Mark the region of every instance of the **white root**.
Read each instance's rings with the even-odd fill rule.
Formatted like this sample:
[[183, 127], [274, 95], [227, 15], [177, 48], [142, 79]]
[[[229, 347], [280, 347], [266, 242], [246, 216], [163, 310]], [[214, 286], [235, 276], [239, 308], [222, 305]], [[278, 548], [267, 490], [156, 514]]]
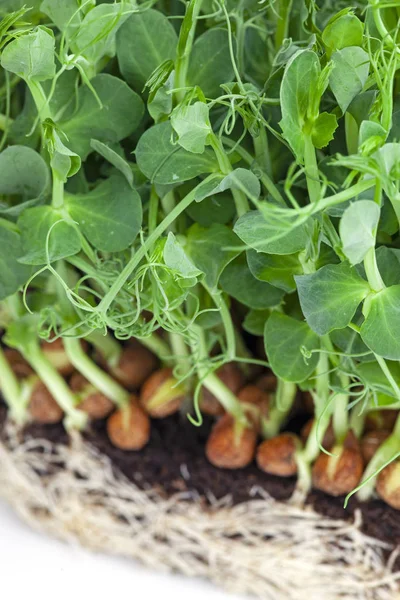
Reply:
[[[6, 442], [0, 443], [0, 495], [8, 500], [23, 519], [35, 528], [70, 542], [79, 543], [94, 550], [131, 557], [153, 569], [179, 572], [189, 576], [207, 578], [232, 592], [251, 595], [264, 600], [393, 600], [400, 597], [399, 589], [400, 572], [393, 572], [394, 559], [399, 551], [360, 532], [361, 514], [357, 514], [353, 523], [321, 517], [311, 509], [275, 501], [259, 488], [252, 490], [252, 500], [232, 507], [229, 496], [208, 509], [198, 496], [182, 493], [166, 500], [156, 489], [141, 490], [114, 469], [109, 459], [87, 444], [76, 434], [70, 446], [56, 445], [40, 439], [21, 442], [14, 428], [9, 423], [6, 428]], [[393, 550], [392, 559], [385, 562], [388, 550]]]

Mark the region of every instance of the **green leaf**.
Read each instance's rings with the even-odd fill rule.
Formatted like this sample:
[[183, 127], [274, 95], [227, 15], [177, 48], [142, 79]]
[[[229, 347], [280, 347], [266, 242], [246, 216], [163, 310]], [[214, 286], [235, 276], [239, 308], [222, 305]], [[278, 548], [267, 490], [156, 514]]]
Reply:
[[121, 156], [111, 148], [107, 145], [100, 141], [95, 139], [91, 139], [90, 144], [92, 149], [102, 156], [111, 164], [122, 173], [128, 182], [131, 187], [133, 187], [134, 178], [133, 176], [133, 172], [128, 162]]
[[154, 126], [149, 129], [141, 136], [135, 152], [138, 165], [141, 171], [153, 182], [161, 184], [173, 184], [192, 179], [197, 176], [218, 170], [218, 165], [213, 151], [206, 149], [203, 154], [192, 154], [177, 144], [173, 144], [171, 140], [172, 130], [170, 123], [166, 122]]
[[258, 336], [263, 336], [266, 322], [270, 315], [270, 310], [255, 310], [251, 309], [247, 314], [242, 324], [244, 330], [253, 335]]
[[[393, 389], [381, 367], [376, 361], [371, 360], [372, 356], [370, 353], [370, 362], [364, 362], [357, 365], [357, 371], [361, 378], [373, 388], [379, 392], [384, 394], [393, 398], [397, 398]], [[387, 361], [386, 363], [389, 370], [396, 381], [400, 381], [400, 366], [398, 362]], [[371, 404], [375, 400], [371, 398]]]
[[369, 154], [374, 150], [380, 147], [385, 141], [387, 136], [387, 132], [380, 124], [373, 121], [363, 120], [360, 127], [359, 134], [359, 140], [358, 142], [360, 150], [365, 152]]
[[77, 222], [81, 230], [95, 248], [105, 252], [117, 252], [125, 249], [133, 243], [141, 227], [142, 219], [142, 207], [140, 197], [136, 190], [132, 189], [122, 176], [113, 176], [99, 185], [88, 194], [68, 195], [66, 201], [69, 213], [73, 220]]
[[42, 157], [35, 150], [24, 146], [15, 145], [7, 148], [0, 155], [0, 195], [9, 196], [20, 196], [20, 203], [0, 203], [0, 214], [15, 217], [28, 206], [30, 206], [33, 202], [37, 202], [45, 196], [49, 189], [50, 176], [48, 168]]
[[86, 86], [79, 87], [77, 102], [79, 108], [70, 119], [57, 123], [67, 136], [69, 141], [69, 147], [84, 160], [91, 151], [90, 139], [94, 138], [105, 143], [110, 142], [117, 142], [127, 137], [136, 130], [142, 119], [144, 111], [144, 106], [140, 97], [128, 87], [126, 83], [114, 76], [107, 74], [99, 74], [91, 82], [102, 104], [101, 109], [91, 90]]
[[333, 67], [329, 81], [331, 89], [343, 113], [346, 111], [351, 102], [363, 89], [368, 77], [369, 71], [369, 55], [361, 48], [357, 46], [351, 46], [335, 52], [332, 56]]
[[208, 287], [212, 289], [216, 288], [220, 277], [225, 268], [240, 252], [239, 241], [235, 234], [226, 226], [218, 224], [214, 224], [209, 228], [204, 228], [197, 224], [193, 224], [188, 231], [187, 242], [185, 249], [195, 265], [205, 274], [205, 281]]
[[[81, 243], [78, 234], [72, 226], [65, 221], [65, 218], [61, 211], [56, 210], [49, 206], [39, 206], [41, 207], [28, 208], [20, 217], [18, 221], [18, 225], [21, 232], [21, 236], [23, 255], [20, 259], [21, 263], [32, 265], [41, 265], [68, 257], [77, 254], [81, 248]], [[48, 248], [48, 256], [45, 249]]]
[[79, 4], [77, 0], [44, 0], [41, 5], [40, 10], [50, 18], [60, 31], [65, 31], [67, 28], [70, 33], [80, 25], [82, 18], [82, 9], [79, 11]]
[[96, 64], [103, 56], [114, 56], [116, 52], [116, 35], [118, 30], [128, 17], [130, 13], [126, 10], [127, 6], [124, 2], [118, 2], [111, 4], [101, 4], [91, 9], [86, 15], [82, 21], [78, 30], [71, 41], [71, 47], [75, 53], [84, 57], [91, 63]]
[[292, 254], [304, 249], [309, 238], [307, 225], [301, 225], [293, 228], [293, 223], [296, 217], [292, 220], [283, 223], [277, 220], [272, 219], [268, 222], [259, 211], [250, 211], [239, 218], [234, 227], [234, 231], [246, 245], [260, 252], [282, 255]]
[[193, 263], [189, 258], [181, 244], [179, 243], [174, 234], [171, 231], [168, 235], [163, 252], [164, 263], [171, 269], [179, 274], [182, 278], [195, 278], [201, 275], [202, 273]]
[[58, 177], [61, 181], [66, 182], [68, 177], [75, 175], [79, 170], [81, 166], [81, 160], [79, 156], [68, 148], [65, 145], [61, 140], [60, 136], [53, 122], [46, 120], [43, 124], [43, 140], [50, 156], [50, 163], [52, 170]]
[[5, 69], [16, 74], [25, 80], [38, 82], [53, 78], [55, 74], [55, 62], [54, 58], [55, 48], [55, 40], [52, 31], [40, 25], [32, 31], [19, 36], [8, 44], [4, 49], [1, 56], [1, 66]]
[[250, 249], [247, 253], [247, 260], [251, 271], [255, 277], [261, 281], [264, 281], [289, 293], [295, 291], [296, 287], [294, 276], [299, 275], [303, 273], [303, 269], [297, 254], [290, 254], [283, 256], [261, 253]]
[[362, 340], [358, 332], [348, 327], [340, 330], [335, 330], [330, 333], [330, 338], [334, 345], [338, 347], [341, 351], [347, 355], [355, 355], [356, 361], [370, 361], [372, 357], [372, 354]]
[[187, 77], [188, 86], [199, 86], [207, 97], [214, 98], [221, 94], [221, 84], [231, 81], [234, 74], [229, 49], [229, 42], [228, 33], [225, 29], [213, 28], [207, 31], [198, 37], [195, 42], [192, 49]]
[[280, 91], [280, 100], [282, 115], [280, 123], [284, 138], [288, 141], [295, 155], [299, 162], [303, 162], [305, 143], [305, 138], [303, 134], [303, 128], [306, 120], [306, 116], [311, 104], [321, 71], [319, 60], [317, 55], [313, 50], [306, 50], [297, 52], [289, 61], [286, 67], [282, 81]]
[[205, 147], [209, 142], [209, 137], [212, 132], [211, 125], [209, 119], [209, 110], [206, 104], [202, 102], [196, 102], [188, 106], [178, 106], [173, 112], [171, 116], [171, 124], [173, 128], [178, 136], [178, 142], [181, 147], [190, 152], [198, 154], [203, 154]]
[[4, 225], [0, 223], [0, 246], [3, 250], [0, 254], [0, 300], [3, 300], [18, 291], [21, 286], [25, 284], [31, 274], [31, 268], [25, 265], [20, 264], [18, 261], [22, 254], [22, 246], [20, 236], [18, 233], [10, 229]]
[[248, 267], [245, 255], [241, 254], [228, 265], [223, 272], [220, 279], [220, 286], [226, 293], [251, 309], [261, 310], [279, 305], [284, 295], [283, 291], [267, 283], [257, 280], [253, 275]]
[[120, 70], [125, 80], [140, 92], [153, 71], [166, 60], [175, 58], [177, 35], [169, 19], [159, 11], [150, 9], [130, 16], [117, 33], [117, 54]]
[[354, 268], [350, 267], [348, 263], [344, 262], [337, 265], [328, 265], [311, 274], [295, 276], [301, 307], [308, 324], [312, 329], [320, 335], [324, 335], [335, 329], [345, 328], [351, 321], [360, 303], [370, 293], [370, 288], [367, 282], [359, 276]]
[[322, 34], [322, 40], [327, 50], [328, 58], [335, 51], [350, 46], [361, 46], [363, 41], [364, 24], [354, 15], [352, 8], [346, 8], [333, 16], [328, 22]]
[[312, 139], [313, 145], [317, 148], [322, 148], [328, 145], [330, 141], [334, 139], [334, 133], [338, 126], [337, 117], [333, 114], [324, 112], [318, 115], [318, 119], [314, 122], [312, 132]]
[[369, 250], [375, 246], [376, 232], [380, 217], [380, 208], [375, 202], [367, 200], [360, 200], [353, 203], [345, 210], [341, 219], [339, 228], [340, 232], [340, 236], [343, 244], [343, 252], [352, 265], [362, 262]]
[[394, 285], [383, 290], [371, 297], [369, 304], [369, 310], [361, 329], [360, 333], [363, 340], [368, 347], [376, 354], [385, 358], [393, 360], [400, 360], [400, 285]]
[[241, 191], [247, 195], [247, 196], [256, 200], [259, 198], [261, 191], [261, 186], [257, 176], [248, 169], [238, 168], [232, 171], [227, 175], [225, 177], [218, 173], [213, 179], [199, 186], [195, 196], [195, 202], [201, 202], [206, 198], [214, 194], [220, 193], [230, 189], [233, 189]]
[[376, 258], [379, 272], [386, 286], [391, 286], [400, 284], [400, 250], [395, 248], [389, 248], [385, 246], [381, 246], [376, 251]]
[[208, 227], [215, 223], [225, 224], [231, 222], [234, 218], [236, 214], [236, 208], [231, 193], [220, 193], [206, 198], [200, 202], [195, 202], [190, 205], [186, 211], [190, 218], [204, 227]]
[[306, 355], [320, 348], [320, 342], [318, 336], [309, 328], [307, 324], [296, 320], [281, 313], [273, 312], [266, 324], [264, 334], [264, 341], [267, 357], [273, 371], [278, 377], [287, 381], [296, 383], [304, 381], [311, 376], [317, 365], [319, 357], [319, 352], [314, 352], [308, 356]]

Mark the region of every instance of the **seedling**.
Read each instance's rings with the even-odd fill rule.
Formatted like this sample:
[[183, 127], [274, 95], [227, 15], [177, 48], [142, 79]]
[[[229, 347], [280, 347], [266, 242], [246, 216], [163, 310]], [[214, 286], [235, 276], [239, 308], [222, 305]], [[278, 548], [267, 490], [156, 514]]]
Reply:
[[[333, 495], [356, 493], [365, 502], [378, 493], [392, 505], [399, 452], [400, 362], [400, 186], [398, 9], [391, 3], [366, 0], [339, 11], [333, 2], [235, 2], [230, 0], [167, 2], [44, 0], [27, 9], [6, 12], [0, 26], [0, 279], [0, 387], [11, 420], [20, 428], [31, 418], [46, 423], [62, 421], [68, 431], [85, 429], [90, 419], [106, 419], [110, 441], [120, 449], [140, 451], [150, 440], [151, 418], [189, 419], [194, 428], [205, 422], [209, 436], [204, 452], [212, 464], [222, 468], [241, 468], [253, 462], [258, 441], [257, 463], [262, 470], [282, 476], [297, 475], [296, 497], [306, 498], [313, 485]], [[296, 436], [303, 418], [310, 418], [300, 441]]]

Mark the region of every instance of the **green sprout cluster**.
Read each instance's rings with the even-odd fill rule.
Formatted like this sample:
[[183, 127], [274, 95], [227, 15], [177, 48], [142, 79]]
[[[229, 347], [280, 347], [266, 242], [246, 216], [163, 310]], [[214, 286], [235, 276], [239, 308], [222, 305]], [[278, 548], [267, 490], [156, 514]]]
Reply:
[[[400, 0], [354, 0], [351, 6], [338, 0], [33, 0], [26, 6], [19, 0], [0, 0], [0, 320], [3, 348], [0, 352], [0, 387], [13, 419], [22, 425], [27, 421], [30, 393], [39, 377], [64, 412], [67, 428], [84, 428], [88, 420], [66, 380], [46, 354], [44, 343], [62, 339], [65, 355], [78, 372], [119, 407], [127, 406], [130, 394], [112, 375], [126, 341], [136, 338], [173, 371], [176, 384], [186, 395], [185, 409], [194, 425], [202, 423], [201, 390], [211, 392], [240, 429], [249, 427], [249, 411], [218, 375], [218, 370], [235, 361], [246, 375], [256, 368], [271, 369], [277, 381], [267, 414], [261, 415], [261, 437], [271, 439], [283, 430], [300, 391], [312, 398], [314, 421], [308, 439], [295, 450], [299, 490], [309, 491], [313, 464], [321, 454], [336, 458], [322, 443], [329, 426], [333, 427], [334, 449], [343, 448], [350, 431], [360, 441], [367, 420], [400, 410], [400, 393]], [[366, 500], [373, 494], [378, 475], [400, 456], [400, 416], [367, 466], [359, 482], [358, 496]], [[17, 349], [34, 373], [23, 380], [15, 375], [4, 348]], [[263, 339], [265, 355], [256, 352], [257, 338]]]

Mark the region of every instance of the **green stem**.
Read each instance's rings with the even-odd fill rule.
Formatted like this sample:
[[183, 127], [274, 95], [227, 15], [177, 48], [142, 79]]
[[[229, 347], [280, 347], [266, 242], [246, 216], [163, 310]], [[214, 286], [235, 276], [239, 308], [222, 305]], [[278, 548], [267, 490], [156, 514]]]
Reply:
[[57, 402], [64, 411], [66, 415], [64, 422], [66, 428], [75, 428], [80, 429], [84, 428], [87, 422], [87, 416], [82, 412], [76, 409], [75, 404], [75, 398], [64, 379], [56, 370], [47, 359], [42, 352], [37, 341], [19, 349], [21, 352], [46, 386]]
[[16, 376], [15, 375], [8, 362], [1, 346], [0, 347], [0, 389], [13, 419], [17, 424], [21, 425], [26, 421], [27, 415], [26, 404], [23, 400], [21, 392], [21, 387]]
[[212, 174], [204, 180], [182, 199], [149, 236], [146, 241], [133, 256], [117, 278], [98, 306], [98, 310], [101, 314], [106, 315], [107, 311], [117, 295], [146, 254], [155, 242], [177, 218], [182, 213], [186, 210], [194, 200], [198, 187], [208, 180], [213, 178]]
[[275, 49], [277, 53], [282, 45], [283, 41], [287, 38], [288, 34], [289, 23], [293, 0], [280, 0], [279, 5], [277, 19], [277, 25], [275, 35]]
[[345, 115], [345, 130], [347, 150], [349, 155], [357, 154], [358, 150], [358, 127], [357, 123], [354, 118], [350, 113], [346, 112]]
[[119, 406], [121, 407], [125, 405], [129, 402], [129, 393], [119, 384], [93, 362], [83, 349], [79, 338], [64, 337], [63, 341], [66, 352], [73, 366], [97, 389]]
[[266, 131], [264, 127], [260, 127], [259, 135], [253, 138], [253, 142], [257, 161], [263, 172], [270, 176], [271, 176], [272, 170], [268, 143], [268, 139]]
[[278, 434], [292, 407], [296, 397], [297, 389], [296, 384], [278, 379], [274, 406], [270, 409], [268, 417], [262, 421], [262, 434], [264, 438], [269, 439], [274, 437]]
[[379, 271], [377, 263], [376, 258], [375, 248], [373, 246], [367, 253], [364, 259], [364, 266], [368, 281], [372, 289], [376, 292], [378, 292], [382, 290], [386, 287], [383, 281]]
[[212, 298], [216, 306], [219, 310], [225, 332], [226, 341], [227, 349], [226, 347], [227, 360], [230, 361], [234, 360], [236, 356], [236, 339], [235, 330], [230, 312], [221, 292], [212, 290], [203, 282], [203, 286]]
[[[338, 393], [334, 396], [333, 403], [334, 401], [333, 414], [333, 427], [335, 435], [335, 438], [338, 444], [343, 444], [349, 430], [349, 410], [348, 412], [349, 397], [348, 393], [343, 393]], [[341, 385], [344, 390], [349, 386], [349, 380], [348, 376], [340, 375]]]
[[181, 102], [185, 95], [185, 90], [187, 83], [187, 75], [190, 57], [194, 40], [197, 22], [203, 0], [190, 0], [180, 29], [180, 33], [177, 48], [177, 54], [175, 64], [175, 80], [174, 87], [177, 88], [176, 95], [178, 101]]
[[122, 346], [108, 333], [105, 334], [98, 330], [93, 330], [86, 338], [96, 349], [106, 361], [110, 368], [114, 368], [118, 365], [122, 352]]
[[[161, 199], [161, 204], [165, 215], [168, 215], [175, 207], [176, 206], [174, 190], [171, 190], [171, 191], [164, 195]], [[175, 232], [176, 230], [175, 222], [174, 222], [168, 227], [168, 231]]]
[[[400, 416], [399, 416], [391, 436], [384, 441], [375, 453], [364, 472], [361, 484], [356, 490], [358, 499], [361, 501], [366, 501], [370, 499], [374, 492], [377, 476], [377, 471], [381, 469], [384, 465], [393, 459], [400, 451]], [[348, 498], [346, 498], [347, 503]]]
[[[221, 171], [225, 175], [227, 175], [233, 171], [229, 158], [225, 152], [221, 143], [217, 136], [213, 133], [210, 137], [210, 143], [216, 155]], [[237, 189], [231, 189], [235, 204], [238, 217], [242, 216], [244, 214], [249, 211], [249, 206], [248, 201], [245, 194], [241, 191]]]
[[199, 378], [204, 386], [214, 395], [227, 412], [233, 416], [238, 422], [247, 425], [247, 419], [242, 404], [226, 385], [213, 373], [209, 373], [206, 363], [208, 358], [208, 354], [203, 330], [200, 327], [193, 325], [193, 331], [196, 335], [197, 342], [193, 344], [194, 355], [197, 349], [198, 361], [197, 369]]
[[319, 178], [319, 173], [315, 149], [310, 135], [305, 135], [305, 148], [304, 155], [305, 171], [310, 202], [311, 204], [315, 204], [321, 199], [321, 186]]
[[168, 364], [170, 363], [171, 349], [168, 343], [155, 333], [150, 335], [150, 336], [142, 338], [138, 338], [140, 343], [156, 355], [161, 362]]
[[32, 81], [28, 81], [28, 86], [34, 100], [39, 116], [39, 117], [42, 122], [52, 116], [48, 101], [43, 89], [39, 82]]
[[53, 168], [52, 173], [53, 182], [52, 189], [52, 205], [55, 209], [59, 209], [63, 207], [64, 203], [64, 184], [63, 180], [58, 177], [57, 173], [56, 173]]

